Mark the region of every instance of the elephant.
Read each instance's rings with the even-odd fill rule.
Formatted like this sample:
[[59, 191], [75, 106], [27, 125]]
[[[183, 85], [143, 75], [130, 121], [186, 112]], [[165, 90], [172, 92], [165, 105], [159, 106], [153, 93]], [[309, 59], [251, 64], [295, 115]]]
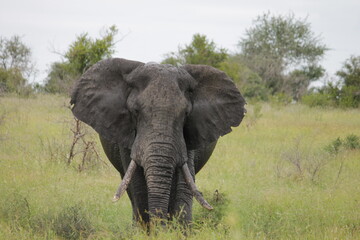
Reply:
[[215, 147], [219, 137], [231, 132], [232, 128], [240, 124], [246, 112], [245, 107], [246, 102], [232, 80], [223, 72], [210, 66], [188, 64], [180, 66], [152, 63], [146, 63], [119, 58], [110, 58], [98, 62], [88, 69], [75, 83], [71, 97], [71, 109], [76, 118], [91, 126], [98, 134], [106, 156], [121, 175], [122, 180], [114, 198], [114, 202], [126, 191], [131, 202], [134, 220], [147, 224], [158, 218], [165, 222], [177, 217], [185, 224], [191, 224], [193, 197], [205, 208], [211, 210], [212, 206], [206, 201], [195, 185], [195, 176], [207, 162]]

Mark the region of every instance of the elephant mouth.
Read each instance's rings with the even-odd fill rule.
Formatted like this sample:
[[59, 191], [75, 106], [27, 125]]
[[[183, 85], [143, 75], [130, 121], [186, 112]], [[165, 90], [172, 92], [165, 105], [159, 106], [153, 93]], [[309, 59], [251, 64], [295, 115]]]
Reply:
[[[206, 209], [211, 210], [213, 210], [213, 208], [204, 198], [202, 194], [197, 188], [188, 166], [186, 162], [181, 168], [186, 182], [193, 195], [200, 205]], [[131, 161], [127, 170], [113, 198], [113, 202], [117, 202], [119, 200], [126, 190], [134, 174], [137, 167], [137, 165], [134, 160], [131, 160]]]

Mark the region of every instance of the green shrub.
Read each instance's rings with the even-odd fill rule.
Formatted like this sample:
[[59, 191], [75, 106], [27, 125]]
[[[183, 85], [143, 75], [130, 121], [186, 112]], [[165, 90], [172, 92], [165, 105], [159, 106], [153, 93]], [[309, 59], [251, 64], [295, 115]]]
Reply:
[[292, 101], [292, 97], [284, 93], [276, 93], [270, 97], [270, 101], [272, 105], [279, 106], [285, 106], [291, 103]]
[[354, 134], [349, 134], [351, 135], [346, 136], [345, 140], [343, 140], [339, 137], [331, 142], [330, 144], [326, 145], [324, 149], [328, 152], [332, 154], [337, 154], [342, 150], [353, 150], [360, 149], [360, 137]]
[[332, 154], [338, 154], [343, 144], [342, 140], [338, 137], [338, 138], [334, 140], [324, 148], [325, 150], [326, 151]]
[[351, 134], [347, 136], [344, 142], [344, 147], [347, 149], [351, 150], [360, 149], [360, 137], [356, 135], [352, 134]]
[[78, 239], [82, 238], [82, 239], [86, 238], [92, 234], [94, 230], [90, 221], [89, 217], [83, 209], [80, 204], [70, 207], [66, 208], [55, 218], [53, 227], [56, 234], [66, 239]]
[[222, 193], [217, 190], [212, 194], [209, 192], [205, 192], [204, 195], [205, 199], [208, 199], [211, 206], [215, 208], [211, 211], [206, 210], [208, 209], [201, 208], [199, 212], [194, 216], [195, 224], [194, 228], [198, 228], [200, 227], [204, 224], [212, 228], [217, 228], [221, 225], [226, 231], [226, 226], [223, 225], [221, 223], [225, 214], [230, 201], [226, 195], [226, 194]]
[[3, 203], [1, 207], [1, 211], [0, 213], [1, 219], [3, 219], [10, 223], [11, 226], [16, 228], [21, 227], [26, 227], [29, 225], [30, 221], [31, 214], [29, 202], [28, 202], [27, 198], [22, 195], [18, 193], [14, 193], [9, 195]]
[[255, 73], [249, 70], [246, 72], [244, 72], [242, 78], [243, 78], [245, 83], [243, 85], [241, 89], [242, 94], [244, 95], [245, 99], [249, 99], [257, 101], [268, 101], [270, 93], [269, 90], [263, 82], [261, 78]]
[[360, 102], [360, 91], [359, 87], [353, 86], [345, 86], [341, 89], [341, 93], [339, 99], [339, 106], [343, 108], [356, 108], [359, 106]]
[[323, 107], [334, 106], [335, 104], [330, 95], [325, 93], [312, 93], [302, 97], [301, 101], [306, 105], [310, 106], [311, 107]]

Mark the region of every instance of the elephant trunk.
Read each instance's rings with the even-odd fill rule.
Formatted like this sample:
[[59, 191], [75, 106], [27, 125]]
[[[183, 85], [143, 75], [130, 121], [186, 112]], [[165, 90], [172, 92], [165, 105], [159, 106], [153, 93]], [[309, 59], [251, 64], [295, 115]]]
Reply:
[[166, 219], [168, 214], [170, 197], [171, 190], [173, 178], [176, 166], [176, 159], [175, 150], [172, 144], [166, 143], [153, 143], [147, 150], [144, 163], [144, 168], [145, 178], [147, 183], [148, 195], [148, 206], [150, 217], [157, 217], [162, 219]]

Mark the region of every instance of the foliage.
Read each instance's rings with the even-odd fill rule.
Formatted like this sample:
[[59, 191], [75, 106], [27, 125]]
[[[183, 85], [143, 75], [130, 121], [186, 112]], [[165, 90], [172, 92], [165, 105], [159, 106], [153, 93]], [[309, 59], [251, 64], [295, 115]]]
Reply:
[[337, 71], [336, 75], [340, 78], [340, 81], [336, 83], [331, 82], [326, 85], [318, 90], [317, 92], [313, 92], [307, 95], [302, 98], [302, 102], [310, 106], [328, 106], [346, 108], [356, 108], [360, 106], [360, 57], [351, 56], [350, 58], [345, 61], [341, 70]]
[[251, 99], [265, 101], [268, 99], [269, 92], [259, 75], [246, 66], [246, 65], [239, 56], [227, 54], [227, 50], [222, 48], [218, 48], [213, 41], [209, 41], [205, 35], [195, 34], [192, 41], [189, 45], [185, 45], [185, 47], [179, 47], [178, 52], [172, 52], [165, 55], [166, 58], [161, 62], [164, 64], [170, 64], [174, 65], [183, 64], [203, 64], [215, 67], [225, 72], [235, 83], [241, 90], [243, 96], [247, 99]]
[[115, 41], [115, 37], [118, 32], [116, 26], [112, 26], [106, 30], [104, 35], [99, 38], [94, 39], [89, 37], [88, 33], [84, 33], [78, 36], [76, 40], [70, 45], [68, 51], [63, 56], [64, 60], [60, 62], [56, 62], [52, 63], [46, 80], [45, 89], [47, 92], [56, 93], [69, 93], [76, 79], [90, 67], [97, 62], [103, 59], [111, 57], [114, 52]]
[[292, 101], [292, 97], [288, 95], [285, 93], [279, 93], [272, 95], [269, 99], [271, 104], [276, 107], [281, 107], [290, 104]]
[[3, 92], [19, 92], [21, 88], [25, 87], [26, 83], [26, 79], [23, 76], [20, 70], [16, 68], [14, 68], [7, 70], [3, 68], [0, 68], [0, 93]]
[[337, 71], [336, 75], [340, 77], [342, 80], [345, 86], [353, 86], [360, 87], [360, 56], [351, 56], [350, 58], [345, 61], [341, 70]]
[[336, 140], [331, 141], [331, 143], [325, 146], [324, 150], [332, 154], [338, 154], [343, 144], [342, 140], [339, 137], [335, 139]]
[[8, 39], [0, 36], [0, 92], [14, 92], [20, 94], [25, 93], [31, 89], [31, 87], [27, 85], [28, 79], [31, 75], [35, 73], [34, 65], [31, 59], [31, 49], [27, 46], [21, 41], [21, 37], [15, 35]]
[[318, 64], [327, 49], [325, 45], [321, 43], [320, 39], [312, 33], [310, 24], [304, 19], [296, 19], [293, 14], [286, 16], [274, 16], [269, 13], [258, 16], [254, 22], [254, 26], [250, 28], [246, 31], [246, 36], [240, 40], [239, 45], [241, 49], [241, 56], [248, 67], [258, 74], [262, 79], [267, 87], [271, 89], [272, 93], [285, 93], [291, 96], [295, 99], [299, 99], [306, 91], [310, 83], [318, 79], [323, 75], [324, 69]]
[[230, 56], [229, 58], [220, 64], [219, 69], [225, 72], [230, 78], [234, 80], [235, 84], [241, 89], [241, 92], [245, 99], [249, 99], [259, 101], [267, 101], [270, 93], [266, 87], [263, 83], [262, 80], [258, 74], [251, 70], [236, 56]]
[[331, 96], [327, 93], [316, 92], [312, 92], [302, 97], [301, 102], [311, 107], [318, 107], [331, 106], [335, 106], [335, 104]]
[[330, 144], [326, 145], [324, 149], [328, 152], [332, 154], [338, 154], [340, 151], [345, 150], [360, 150], [360, 136], [358, 136], [354, 134], [350, 134], [344, 139], [342, 139], [339, 137], [332, 141]]
[[345, 148], [351, 150], [360, 149], [360, 137], [354, 134], [351, 134], [346, 137], [345, 142], [344, 144]]
[[172, 52], [165, 55], [166, 58], [161, 62], [164, 64], [170, 64], [174, 65], [181, 64], [200, 64], [209, 65], [215, 67], [219, 67], [222, 62], [228, 57], [227, 50], [223, 48], [218, 48], [213, 41], [209, 41], [205, 35], [195, 34], [193, 37], [192, 41], [189, 45], [185, 45], [185, 47], [179, 47], [178, 52]]
[[53, 225], [54, 230], [56, 234], [66, 239], [85, 239], [90, 236], [92, 232], [94, 232], [91, 222], [89, 218], [89, 213], [86, 213], [80, 203], [77, 205], [66, 208], [56, 216]]
[[211, 227], [215, 229], [219, 227], [227, 227], [221, 224], [224, 219], [225, 214], [229, 204], [229, 200], [226, 194], [222, 193], [218, 190], [216, 189], [213, 194], [212, 194], [208, 192], [204, 192], [205, 199], [209, 199], [209, 204], [215, 208], [211, 211], [209, 211], [205, 209], [201, 209], [194, 218], [196, 218], [196, 221], [194, 223], [194, 228], [198, 228], [202, 225], [206, 224]]
[[65, 55], [66, 60], [72, 65], [76, 72], [81, 73], [85, 71], [91, 66], [104, 58], [112, 57], [111, 56], [114, 52], [115, 36], [118, 31], [116, 26], [112, 26], [107, 30], [102, 38], [93, 40], [89, 37], [87, 33], [79, 35], [76, 41], [70, 45], [69, 49]]
[[358, 107], [360, 103], [360, 56], [352, 56], [345, 61], [341, 70], [337, 71], [336, 75], [340, 77], [341, 82], [344, 86], [342, 88], [340, 92], [340, 105], [347, 107]]
[[55, 62], [51, 64], [44, 88], [46, 92], [53, 93], [66, 93], [66, 94], [70, 93], [72, 87], [75, 81], [80, 75], [73, 67], [69, 62], [64, 61], [62, 62]]

